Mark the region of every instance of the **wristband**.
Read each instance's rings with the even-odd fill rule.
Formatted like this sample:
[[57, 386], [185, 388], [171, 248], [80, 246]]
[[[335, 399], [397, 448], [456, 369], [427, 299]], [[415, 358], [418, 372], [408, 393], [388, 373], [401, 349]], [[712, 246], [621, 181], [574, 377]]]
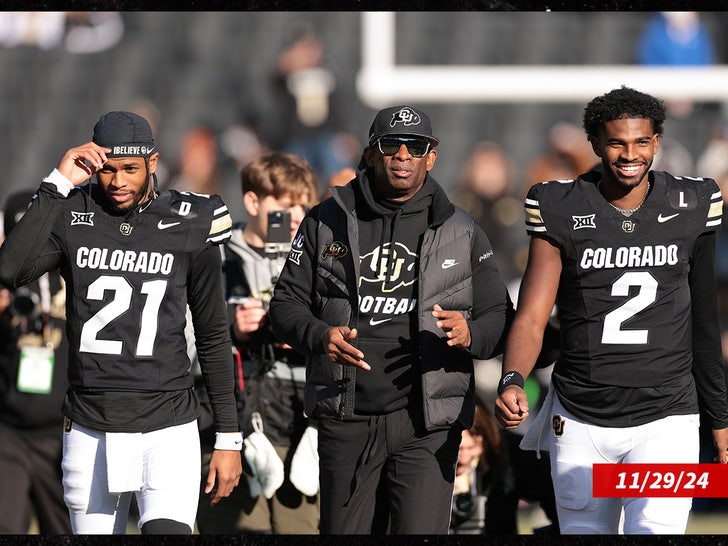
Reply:
[[229, 450], [242, 451], [243, 437], [241, 432], [235, 432], [227, 433], [215, 432], [216, 439], [214, 447], [215, 450]]
[[70, 192], [74, 187], [71, 181], [67, 178], [55, 168], [47, 177], [43, 178], [43, 182], [49, 183], [55, 186], [56, 190], [66, 198]]
[[523, 377], [518, 371], [512, 371], [505, 374], [499, 382], [497, 392], [499, 396], [508, 386], [512, 385], [516, 385], [523, 389], [525, 382]]

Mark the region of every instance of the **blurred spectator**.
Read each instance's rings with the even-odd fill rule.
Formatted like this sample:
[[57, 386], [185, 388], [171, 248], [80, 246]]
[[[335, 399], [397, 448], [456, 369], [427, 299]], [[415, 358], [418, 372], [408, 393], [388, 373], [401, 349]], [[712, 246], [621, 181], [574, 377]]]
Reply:
[[638, 64], [659, 66], [668, 65], [709, 65], [715, 63], [715, 53], [712, 37], [700, 19], [700, 13], [693, 11], [681, 11], [677, 12], [661, 12], [654, 14], [645, 27], [639, 39], [637, 53]]
[[[304, 157], [312, 167], [318, 181], [326, 181], [340, 168], [357, 165], [362, 147], [355, 135], [341, 130], [336, 98], [338, 89], [335, 74], [335, 61], [325, 51], [323, 41], [311, 24], [299, 21], [288, 29], [282, 49], [277, 57], [275, 78], [279, 120], [276, 124], [278, 131], [268, 139], [274, 148]], [[319, 194], [326, 188], [321, 187]]]
[[112, 48], [120, 42], [124, 34], [124, 24], [121, 15], [117, 12], [87, 11], [89, 12], [66, 12], [66, 32], [64, 44], [65, 48], [69, 53], [84, 54], [98, 53]]
[[237, 173], [246, 165], [259, 156], [269, 151], [269, 149], [253, 126], [243, 123], [236, 123], [225, 129], [220, 138], [220, 145], [221, 149], [233, 162], [235, 170]]
[[580, 174], [587, 172], [599, 161], [583, 133], [583, 129], [574, 123], [561, 121], [554, 124], [548, 131], [548, 149], [546, 153], [536, 158], [528, 164], [525, 176], [525, 184], [522, 189], [522, 195], [525, 196], [531, 186], [536, 183], [551, 180], [569, 180], [574, 179]]
[[208, 194], [221, 194], [218, 166], [218, 147], [217, 136], [212, 128], [202, 125], [190, 128], [182, 136], [177, 155], [178, 161], [176, 170], [171, 175], [165, 188]]
[[336, 172], [329, 178], [327, 187], [321, 197], [321, 201], [331, 196], [330, 188], [334, 186], [343, 186], [347, 184], [356, 177], [356, 170], [351, 167], [345, 167]]
[[[690, 11], [660, 12], [653, 15], [641, 33], [637, 46], [636, 57], [639, 64], [649, 66], [698, 66], [711, 65], [716, 62], [714, 40], [701, 20], [700, 12]], [[673, 100], [666, 101], [670, 115], [677, 118], [684, 118], [693, 112], [693, 104], [691, 100]]]
[[[0, 295], [0, 484], [0, 534], [25, 534], [29, 532], [32, 519], [36, 519], [40, 534], [71, 534], [69, 515], [63, 497], [61, 462], [63, 417], [60, 410], [67, 386], [67, 363], [68, 347], [65, 334], [65, 287], [59, 274], [55, 272], [43, 276], [38, 280], [12, 293], [2, 287]], [[4, 235], [9, 233], [27, 208], [34, 191], [22, 191], [11, 194], [6, 201], [3, 228]]]
[[65, 31], [65, 12], [56, 12], [19, 11], [15, 12], [0, 12], [0, 44], [6, 47], [29, 46], [35, 46], [41, 49], [50, 49], [60, 45]]
[[81, 54], [96, 53], [110, 49], [120, 42], [124, 34], [124, 22], [119, 12], [50, 12], [18, 11], [0, 13], [0, 43], [6, 47], [13, 47], [25, 45], [37, 47], [41, 49], [50, 49], [61, 46], [69, 53]]
[[507, 448], [503, 444], [500, 428], [492, 414], [481, 403], [477, 401], [473, 426], [468, 430], [463, 431], [457, 461], [452, 510], [451, 533], [456, 534], [483, 534], [485, 529], [485, 510], [489, 493], [495, 482], [499, 487], [503, 487], [502, 482], [507, 482], [512, 480], [508, 462]]
[[492, 244], [499, 267], [506, 283], [522, 275], [528, 248], [528, 237], [523, 227], [523, 202], [517, 192], [516, 172], [510, 158], [500, 144], [492, 141], [481, 141], [475, 145], [461, 170], [458, 185], [452, 196], [453, 202], [467, 211], [484, 230]]
[[698, 176], [705, 177], [710, 177], [717, 180], [728, 173], [728, 122], [722, 119], [714, 124], [711, 138], [699, 155], [696, 164], [696, 171]]
[[218, 137], [216, 131], [210, 126], [203, 124], [199, 124], [191, 127], [182, 135], [177, 154], [177, 163], [165, 184], [160, 183], [161, 188], [205, 194], [216, 194], [221, 196], [228, 207], [232, 216], [238, 218], [242, 216], [242, 205], [239, 198], [239, 190], [236, 182], [232, 177], [228, 180], [225, 175], [227, 171], [223, 168], [223, 157], [220, 153]]
[[692, 155], [685, 145], [675, 138], [663, 136], [660, 139], [659, 152], [655, 155], [651, 169], [670, 172], [679, 175], [688, 175], [694, 171], [695, 166], [695, 162]]

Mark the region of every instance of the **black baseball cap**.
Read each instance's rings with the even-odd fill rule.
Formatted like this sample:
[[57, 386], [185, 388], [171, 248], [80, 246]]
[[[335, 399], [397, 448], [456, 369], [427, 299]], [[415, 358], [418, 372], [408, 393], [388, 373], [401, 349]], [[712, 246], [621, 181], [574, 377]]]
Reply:
[[135, 113], [120, 111], [112, 111], [102, 116], [94, 127], [92, 141], [97, 144], [112, 149], [106, 156], [111, 158], [120, 157], [150, 157], [155, 151], [155, 145], [152, 130], [147, 120]]
[[431, 123], [429, 117], [422, 111], [414, 107], [405, 105], [400, 105], [386, 108], [379, 111], [376, 116], [369, 130], [369, 145], [371, 146], [378, 138], [388, 135], [396, 135], [417, 136], [425, 138], [430, 142], [433, 148], [439, 144], [439, 140], [432, 135]]

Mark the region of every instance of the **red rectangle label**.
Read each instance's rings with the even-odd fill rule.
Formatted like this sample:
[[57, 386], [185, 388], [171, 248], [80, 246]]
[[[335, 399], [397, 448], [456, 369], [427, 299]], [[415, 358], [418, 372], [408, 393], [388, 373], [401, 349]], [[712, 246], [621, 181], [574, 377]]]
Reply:
[[593, 497], [728, 497], [728, 465], [720, 464], [594, 464], [592, 493]]

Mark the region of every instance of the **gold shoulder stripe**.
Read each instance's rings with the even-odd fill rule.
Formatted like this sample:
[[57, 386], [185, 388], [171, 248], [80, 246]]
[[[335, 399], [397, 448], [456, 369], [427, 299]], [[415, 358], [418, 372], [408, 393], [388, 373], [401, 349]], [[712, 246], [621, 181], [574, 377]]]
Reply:
[[212, 221], [211, 226], [209, 233], [211, 236], [226, 230], [230, 229], [232, 225], [232, 219], [229, 213], [217, 218]]
[[708, 213], [709, 218], [718, 216], [722, 215], [723, 201], [719, 200], [711, 203]]
[[542, 224], [543, 220], [540, 213], [540, 209], [526, 207], [525, 210], [526, 223], [533, 224]]

